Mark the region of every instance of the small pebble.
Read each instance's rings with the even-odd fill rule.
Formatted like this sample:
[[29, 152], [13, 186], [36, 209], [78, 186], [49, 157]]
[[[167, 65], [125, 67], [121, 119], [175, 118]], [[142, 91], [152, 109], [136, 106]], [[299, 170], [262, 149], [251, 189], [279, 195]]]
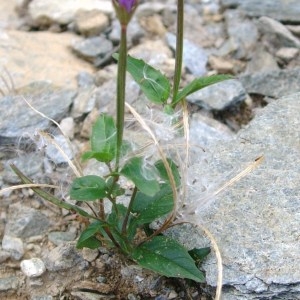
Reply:
[[32, 258], [28, 260], [23, 260], [20, 265], [22, 272], [28, 277], [37, 277], [42, 275], [46, 270], [44, 263], [41, 259], [37, 258]]

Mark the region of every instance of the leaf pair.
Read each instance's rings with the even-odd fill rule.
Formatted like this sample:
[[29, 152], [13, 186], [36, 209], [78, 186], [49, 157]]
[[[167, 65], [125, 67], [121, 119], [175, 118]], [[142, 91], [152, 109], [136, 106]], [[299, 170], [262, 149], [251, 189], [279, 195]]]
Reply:
[[[139, 86], [147, 98], [153, 103], [158, 104], [166, 105], [171, 93], [171, 85], [167, 77], [158, 70], [146, 63], [142, 60], [134, 58], [129, 55], [127, 57], [127, 70]], [[229, 75], [213, 75], [211, 76], [198, 78], [194, 80], [178, 92], [173, 90], [173, 93], [176, 93], [176, 96], [171, 104], [172, 107], [175, 108], [176, 104], [187, 97], [189, 95], [210, 85], [223, 81], [227, 79], [232, 79], [233, 77]], [[118, 54], [114, 54], [113, 57], [118, 60]]]

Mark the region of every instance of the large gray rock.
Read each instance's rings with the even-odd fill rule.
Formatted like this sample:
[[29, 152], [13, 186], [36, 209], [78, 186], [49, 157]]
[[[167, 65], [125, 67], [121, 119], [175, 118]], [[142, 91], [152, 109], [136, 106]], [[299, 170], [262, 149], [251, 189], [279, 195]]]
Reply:
[[249, 16], [254, 17], [267, 16], [273, 18], [277, 20], [288, 22], [300, 23], [299, 15], [300, 13], [300, 2], [297, 0], [288, 0], [290, 1], [282, 0], [263, 0], [265, 1], [257, 0], [221, 0], [222, 4], [227, 7], [234, 7], [238, 6]]
[[300, 79], [300, 71], [299, 67], [294, 69], [280, 70], [276, 71], [260, 72], [255, 73], [246, 75], [242, 75], [239, 79], [248, 93], [251, 94], [258, 94], [274, 98], [277, 98], [295, 93], [300, 92], [300, 87], [299, 83]]
[[229, 36], [232, 40], [231, 42], [237, 45], [237, 48], [234, 54], [235, 57], [239, 59], [251, 57], [252, 53], [255, 48], [257, 44], [258, 36], [258, 31], [256, 25], [248, 19], [247, 19], [237, 10], [227, 10], [224, 15], [226, 20], [227, 30]]
[[[229, 142], [216, 143], [210, 147], [211, 153], [206, 157], [207, 163], [204, 168], [203, 163], [195, 164], [190, 170], [192, 178], [190, 186], [193, 190], [188, 198], [190, 203], [190, 209], [194, 213], [194, 222], [205, 226], [215, 237], [222, 253], [224, 271], [223, 286], [223, 300], [252, 299], [300, 299], [300, 242], [299, 238], [300, 218], [299, 214], [300, 208], [299, 196], [300, 192], [300, 130], [300, 92], [281, 99], [268, 105], [245, 129], [240, 131], [237, 137]], [[264, 155], [264, 161], [254, 170], [220, 195], [209, 199], [210, 206], [203, 208], [204, 200], [199, 197], [201, 191], [199, 182], [202, 178], [211, 183], [225, 181], [234, 176], [261, 155]], [[203, 266], [205, 268], [208, 285], [216, 286], [217, 270], [216, 262], [212, 254]], [[190, 214], [187, 219], [192, 220]], [[225, 176], [231, 172], [230, 177]]]
[[273, 44], [273, 45], [281, 47], [295, 47], [299, 48], [300, 46], [300, 40], [291, 33], [284, 25], [277, 21], [271, 18], [267, 17], [261, 17], [258, 21], [258, 25], [260, 30], [265, 36], [265, 38]]
[[38, 111], [47, 116], [47, 117], [59, 122], [67, 113], [76, 94], [75, 90], [64, 89], [54, 86], [48, 82], [35, 82], [19, 90], [19, 95], [11, 96], [7, 96], [0, 99], [0, 109], [1, 113], [5, 114], [5, 118], [1, 118], [0, 123], [0, 144], [14, 143], [20, 139], [20, 137], [24, 137], [23, 141], [25, 142], [25, 138], [30, 136], [33, 140], [34, 133], [38, 130], [45, 130], [50, 127], [51, 122], [47, 119], [42, 117], [28, 106], [24, 100], [24, 98]]
[[204, 88], [188, 96], [187, 99], [190, 102], [199, 105], [199, 106], [209, 110], [213, 109], [214, 110], [222, 110], [231, 106], [237, 105], [246, 100], [247, 96], [245, 89], [239, 81], [235, 79], [229, 79], [231, 80], [226, 80]]

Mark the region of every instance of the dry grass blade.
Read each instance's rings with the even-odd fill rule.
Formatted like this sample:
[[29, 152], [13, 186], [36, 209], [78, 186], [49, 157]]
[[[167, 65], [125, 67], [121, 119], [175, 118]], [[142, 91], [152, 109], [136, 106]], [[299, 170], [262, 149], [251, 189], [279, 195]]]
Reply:
[[1, 189], [0, 191], [0, 195], [5, 193], [11, 191], [24, 188], [51, 188], [58, 189], [59, 187], [54, 185], [44, 184], [37, 184], [31, 183], [33, 184], [22, 184]]
[[173, 194], [174, 204], [173, 213], [172, 211], [171, 215], [161, 228], [157, 231], [156, 230], [155, 234], [158, 234], [165, 229], [165, 227], [173, 221], [176, 216], [177, 210], [177, 199], [178, 195], [177, 194], [176, 183], [171, 169], [166, 156], [163, 150], [151, 129], [150, 128], [142, 117], [132, 106], [127, 103], [125, 103], [127, 107], [138, 122], [145, 131], [149, 134], [153, 141], [153, 142], [157, 149], [165, 167], [169, 178]]

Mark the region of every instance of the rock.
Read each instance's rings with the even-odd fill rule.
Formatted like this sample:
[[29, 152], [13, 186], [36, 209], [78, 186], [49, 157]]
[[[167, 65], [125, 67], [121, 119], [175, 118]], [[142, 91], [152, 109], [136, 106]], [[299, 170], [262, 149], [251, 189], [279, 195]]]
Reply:
[[75, 53], [81, 57], [82, 57], [88, 61], [95, 63], [100, 57], [100, 59], [111, 53], [113, 49], [113, 45], [111, 41], [102, 36], [92, 37], [85, 39], [81, 41], [77, 41], [72, 44], [72, 48]]
[[82, 254], [83, 258], [89, 262], [93, 262], [99, 255], [99, 251], [100, 250], [96, 249], [83, 248], [82, 250]]
[[51, 161], [56, 165], [66, 163], [74, 158], [74, 152], [72, 148], [72, 146], [63, 135], [55, 135], [51, 141], [49, 141], [49, 143], [46, 148], [46, 154], [49, 160]]
[[73, 118], [77, 118], [83, 116], [81, 115], [87, 114], [91, 112], [95, 106], [97, 98], [97, 90], [93, 87], [89, 87], [83, 89], [79, 91], [77, 96], [74, 100], [74, 102], [72, 110], [72, 114]]
[[60, 123], [60, 127], [62, 131], [63, 134], [69, 138], [72, 139], [74, 138], [74, 129], [75, 125], [74, 120], [72, 117], [68, 117], [63, 119], [62, 119]]
[[20, 265], [21, 269], [22, 272], [28, 277], [38, 277], [45, 273], [46, 269], [44, 263], [41, 259], [37, 258], [32, 258], [28, 260], [22, 260]]
[[87, 72], [83, 71], [79, 73], [78, 72], [77, 78], [78, 86], [79, 88], [83, 88], [92, 87], [94, 84], [94, 76]]
[[[1, 120], [0, 125], [0, 143], [20, 143], [19, 139], [23, 136], [26, 136], [20, 141], [26, 144], [26, 137], [30, 137], [32, 139], [37, 130], [44, 130], [48, 129], [51, 123], [49, 119], [44, 118], [39, 114], [28, 106], [24, 100], [24, 98], [38, 111], [46, 116], [59, 122], [67, 113], [74, 97], [76, 95], [75, 91], [56, 87], [48, 82], [33, 82], [33, 83], [23, 88], [18, 91], [19, 95], [11, 96], [6, 96], [0, 99], [1, 107], [6, 113], [6, 118]], [[14, 121], [18, 119], [18, 123]]]
[[4, 277], [0, 278], [0, 292], [13, 290], [17, 290], [19, 288], [20, 284], [18, 278], [15, 276], [11, 276], [7, 277]]
[[3, 179], [6, 183], [13, 184], [17, 184], [21, 183], [21, 181], [17, 175], [12, 170], [10, 165], [13, 164], [19, 169], [27, 176], [31, 178], [35, 178], [39, 176], [42, 168], [43, 166], [43, 158], [42, 158], [34, 153], [29, 153], [21, 156], [16, 157], [16, 158], [9, 159], [4, 163]]
[[227, 29], [228, 34], [233, 44], [237, 47], [233, 54], [235, 58], [239, 59], [243, 59], [251, 57], [252, 53], [256, 46], [259, 34], [255, 24], [249, 20], [244, 17], [239, 11], [235, 10], [227, 10], [225, 13], [225, 18]]
[[277, 98], [299, 92], [300, 90], [299, 84], [300, 78], [300, 71], [299, 67], [294, 69], [264, 72], [259, 72], [254, 74], [244, 75], [240, 76], [239, 79], [246, 90], [248, 94], [258, 94], [266, 96], [273, 98]]
[[162, 21], [161, 17], [157, 15], [154, 15], [152, 16], [140, 18], [140, 23], [144, 30], [148, 32], [150, 35], [155, 36], [163, 37], [166, 34], [167, 30]]
[[258, 72], [267, 71], [274, 71], [279, 70], [279, 67], [276, 60], [274, 56], [267, 51], [264, 47], [260, 46], [258, 46], [252, 54], [251, 60], [248, 63], [246, 68], [245, 73], [250, 73], [250, 74]]
[[245, 89], [239, 81], [234, 79], [229, 79], [231, 80], [226, 80], [207, 87], [200, 90], [188, 96], [187, 99], [190, 102], [199, 105], [199, 106], [209, 110], [213, 109], [216, 110], [222, 110], [231, 106], [237, 105], [246, 100], [247, 96]]
[[[227, 143], [216, 143], [210, 147], [212, 151], [205, 168], [200, 164], [194, 165], [190, 171], [194, 178], [204, 178], [209, 182], [215, 182], [221, 180], [225, 182], [238, 173], [232, 170], [242, 170], [259, 156], [264, 155], [265, 159], [261, 164], [224, 193], [209, 199], [210, 206], [203, 208], [204, 203], [200, 196], [201, 190], [187, 197], [192, 204], [194, 200], [194, 205], [190, 210], [196, 212], [193, 222], [200, 223], [212, 233], [216, 240], [222, 254], [224, 271], [223, 276], [223, 285], [224, 299], [273, 299], [282, 297], [286, 299], [298, 299], [300, 287], [300, 265], [298, 230], [300, 223], [298, 213], [300, 206], [298, 199], [299, 192], [300, 157], [299, 153], [300, 99], [300, 92], [280, 99], [270, 104], [261, 111], [246, 128], [240, 131], [236, 138]], [[203, 265], [208, 285], [215, 286], [218, 273], [214, 256], [209, 256]], [[230, 177], [225, 176], [230, 172]], [[190, 222], [192, 216], [188, 216]]]
[[43, 295], [41, 296], [34, 296], [30, 299], [33, 300], [53, 300], [54, 298], [50, 295]]
[[295, 48], [282, 47], [284, 48], [280, 48], [276, 53], [276, 57], [277, 57], [282, 61], [286, 63], [287, 63], [294, 59], [299, 53], [299, 49]]
[[76, 239], [76, 233], [72, 232], [67, 232], [53, 231], [48, 234], [48, 239], [57, 246], [62, 244], [66, 242], [73, 241]]
[[[191, 73], [195, 76], [202, 76], [206, 74], [207, 70], [206, 71], [206, 67], [208, 60], [208, 55], [206, 51], [202, 48], [191, 42], [185, 39], [184, 42], [183, 63], [184, 65], [189, 71]], [[176, 38], [175, 34], [167, 33], [166, 37], [168, 43], [171, 48], [175, 51], [176, 47]]]
[[39, 26], [48, 26], [57, 23], [61, 25], [66, 25], [74, 21], [76, 15], [78, 11], [98, 11], [109, 15], [113, 15], [113, 9], [111, 1], [105, 0], [67, 0], [63, 1], [55, 0], [34, 0], [30, 2], [28, 9], [29, 14], [34, 23]]
[[192, 145], [199, 145], [202, 147], [209, 148], [210, 143], [217, 140], [221, 141], [223, 140], [227, 141], [233, 137], [233, 133], [229, 130], [227, 126], [213, 119], [204, 116], [198, 113], [194, 113], [190, 121], [190, 140]]
[[[138, 44], [140, 40], [144, 37], [146, 33], [144, 29], [141, 26], [137, 18], [133, 16], [133, 17], [128, 26], [127, 32], [128, 32], [127, 40], [129, 45], [130, 46]], [[112, 30], [109, 34], [109, 38], [114, 44], [118, 44], [120, 41], [120, 37], [121, 29], [119, 21], [115, 19], [114, 21], [113, 19], [111, 26]]]
[[85, 36], [96, 36], [100, 34], [108, 27], [109, 23], [109, 19], [107, 15], [99, 11], [93, 10], [91, 11], [80, 11], [76, 14], [74, 22], [75, 22], [75, 29], [81, 34]]
[[[183, 45], [184, 49], [183, 54], [183, 63], [190, 73], [191, 73], [195, 76], [202, 76], [207, 73], [206, 67], [208, 59], [208, 55], [204, 49], [191, 42], [187, 40], [184, 40]], [[176, 47], [176, 38], [174, 34], [169, 33], [166, 35], [168, 43], [173, 50], [175, 51]]]
[[266, 16], [280, 21], [292, 23], [299, 23], [299, 18], [300, 8], [298, 0], [291, 0], [287, 1], [283, 0], [267, 0], [263, 1], [257, 0], [222, 0], [222, 5], [226, 7], [235, 7], [240, 6], [240, 9], [246, 14], [251, 17], [257, 17]]
[[2, 263], [6, 261], [6, 260], [10, 258], [11, 255], [10, 255], [9, 251], [0, 250], [0, 263]]
[[146, 3], [141, 3], [137, 8], [136, 12], [136, 16], [137, 18], [146, 17], [152, 16], [156, 14], [160, 14], [166, 7], [166, 4], [165, 4], [158, 2], [148, 3], [150, 2], [144, 2]]
[[26, 238], [43, 234], [48, 230], [50, 223], [48, 217], [43, 214], [37, 210], [33, 208], [28, 207], [19, 203], [11, 204], [9, 207], [8, 221], [5, 227], [5, 235], [17, 237], [22, 238]]
[[[89, 64], [79, 59], [70, 53], [69, 47], [75, 35], [69, 33], [61, 33], [57, 34], [48, 32], [24, 32], [11, 30], [9, 31], [2, 31], [0, 35], [0, 57], [2, 57], [0, 64], [1, 73], [5, 75], [6, 79], [11, 87], [10, 89], [12, 93], [20, 87], [27, 85], [32, 82], [47, 80], [58, 86], [62, 86], [65, 88], [77, 88], [76, 75], [83, 70], [92, 73], [93, 67]], [[0, 88], [10, 94], [3, 82], [3, 80], [0, 80]], [[10, 82], [8, 75], [3, 72], [3, 68], [7, 70], [13, 81], [13, 86]], [[63, 72], [58, 72], [58, 70], [63, 70]]]
[[73, 267], [77, 266], [77, 268], [82, 269], [86, 267], [87, 266], [84, 262], [84, 260], [77, 250], [76, 249], [74, 243], [66, 243], [60, 245], [52, 250], [48, 253], [44, 255], [44, 260], [47, 270], [52, 271], [60, 271], [69, 269]]
[[25, 252], [24, 250], [24, 246], [23, 241], [19, 238], [15, 237], [5, 234], [2, 240], [2, 246], [3, 250], [7, 251], [10, 253], [10, 257], [16, 260], [20, 260], [23, 256]]
[[299, 48], [300, 46], [300, 40], [294, 36], [292, 34], [286, 27], [279, 22], [275, 20], [268, 17], [261, 17], [258, 21], [258, 26], [260, 31], [265, 35], [265, 39], [267, 39], [270, 43], [276, 47], [294, 47]]
[[217, 71], [219, 74], [223, 74], [234, 73], [235, 68], [234, 64], [227, 60], [216, 56], [210, 55], [208, 61], [212, 69]]

